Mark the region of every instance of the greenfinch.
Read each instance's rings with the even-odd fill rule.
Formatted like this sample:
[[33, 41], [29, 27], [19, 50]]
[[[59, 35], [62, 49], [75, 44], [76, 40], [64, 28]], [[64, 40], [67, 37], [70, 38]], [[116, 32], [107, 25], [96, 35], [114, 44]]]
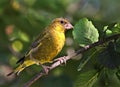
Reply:
[[17, 75], [23, 70], [27, 67], [33, 65], [33, 64], [42, 65], [42, 64], [52, 62], [53, 58], [55, 58], [56, 54], [57, 56], [58, 54], [61, 50], [63, 47], [65, 43], [65, 31], [69, 29], [72, 29], [73, 27], [72, 25], [67, 19], [63, 18], [57, 18], [53, 20], [51, 24], [46, 27], [44, 31], [40, 34], [38, 36], [32, 44], [29, 49], [22, 58], [17, 61], [18, 64], [19, 62], [19, 66], [12, 72], [8, 74], [8, 76], [14, 73], [18, 74]]

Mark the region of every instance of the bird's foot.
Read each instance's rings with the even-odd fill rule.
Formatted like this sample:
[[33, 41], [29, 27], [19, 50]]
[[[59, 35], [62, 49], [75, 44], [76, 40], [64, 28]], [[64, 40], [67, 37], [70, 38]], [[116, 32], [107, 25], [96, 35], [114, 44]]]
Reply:
[[58, 61], [62, 64], [64, 63], [66, 66], [66, 61], [65, 56], [52, 60], [55, 62]]
[[43, 69], [43, 71], [45, 74], [49, 74], [48, 73], [50, 69], [50, 66], [41, 65]]

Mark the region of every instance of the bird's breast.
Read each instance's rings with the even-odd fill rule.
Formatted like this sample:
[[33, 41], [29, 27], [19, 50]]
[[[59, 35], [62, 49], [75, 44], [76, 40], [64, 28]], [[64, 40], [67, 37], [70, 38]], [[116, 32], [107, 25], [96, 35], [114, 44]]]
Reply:
[[40, 61], [41, 64], [48, 62], [49, 62], [60, 52], [64, 45], [65, 41], [65, 37], [64, 33], [57, 32], [55, 31], [51, 31], [45, 39], [45, 40], [42, 41], [38, 47], [33, 49], [32, 56], [34, 58]]
[[55, 47], [52, 47], [56, 49], [55, 50], [59, 52], [59, 50], [60, 52], [63, 47], [65, 42], [65, 34], [62, 32], [51, 32], [54, 33], [50, 35], [52, 35], [52, 39], [54, 40], [51, 40], [54, 45], [53, 46]]

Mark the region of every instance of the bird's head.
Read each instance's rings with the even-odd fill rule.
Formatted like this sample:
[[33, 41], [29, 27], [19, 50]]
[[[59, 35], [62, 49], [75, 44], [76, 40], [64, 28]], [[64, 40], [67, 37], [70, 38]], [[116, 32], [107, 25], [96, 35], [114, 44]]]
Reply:
[[57, 18], [52, 21], [52, 25], [54, 28], [55, 29], [61, 31], [65, 31], [69, 29], [72, 29], [74, 27], [72, 25], [67, 19], [63, 18]]

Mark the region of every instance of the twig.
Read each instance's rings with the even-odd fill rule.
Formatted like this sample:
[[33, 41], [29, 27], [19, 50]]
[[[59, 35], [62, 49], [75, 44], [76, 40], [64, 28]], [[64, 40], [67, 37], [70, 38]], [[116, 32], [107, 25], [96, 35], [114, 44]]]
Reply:
[[[77, 56], [77, 55], [86, 51], [96, 46], [102, 45], [103, 44], [111, 40], [116, 39], [120, 37], [120, 34], [116, 34], [116, 35], [111, 36], [99, 41], [92, 44], [86, 46], [80, 49], [74, 53], [68, 56], [64, 56], [65, 61], [68, 61], [69, 60], [73, 57]], [[25, 84], [24, 85], [23, 87], [29, 87], [36, 81], [43, 76], [46, 75], [45, 72], [40, 71], [39, 73], [30, 80]], [[54, 63], [50, 66], [49, 72], [50, 71], [58, 66], [59, 66], [63, 63], [65, 62], [63, 61], [58, 61]]]

